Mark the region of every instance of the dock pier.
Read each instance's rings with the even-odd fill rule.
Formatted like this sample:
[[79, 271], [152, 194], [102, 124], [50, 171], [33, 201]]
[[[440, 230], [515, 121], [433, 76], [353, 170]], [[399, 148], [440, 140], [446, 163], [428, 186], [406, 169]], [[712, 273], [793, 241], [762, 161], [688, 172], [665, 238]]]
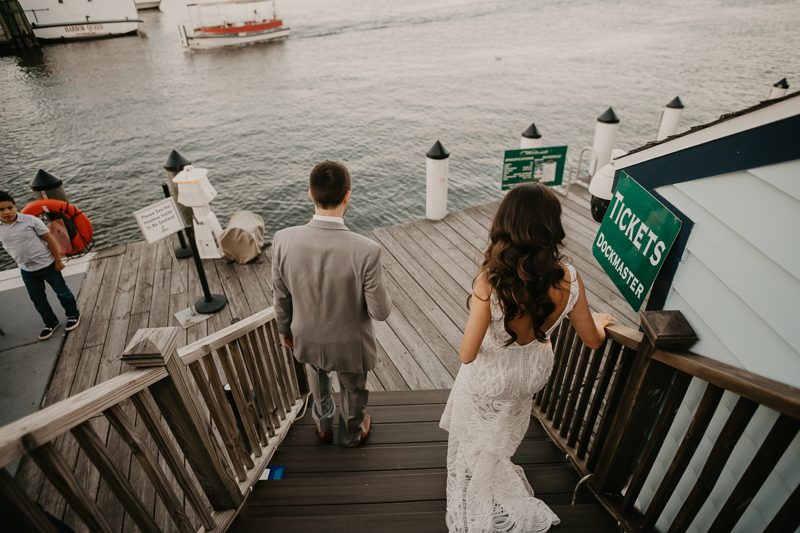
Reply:
[[[458, 348], [468, 316], [466, 300], [488, 239], [489, 223], [500, 201], [496, 201], [447, 214], [441, 221], [419, 220], [370, 232], [365, 235], [381, 245], [386, 278], [395, 308], [387, 322], [375, 323], [379, 354], [377, 368], [369, 373], [368, 386], [372, 391], [408, 391], [450, 388], [459, 369]], [[41, 407], [46, 408], [132, 370], [120, 359], [124, 349], [139, 329], [178, 326], [172, 314], [183, 309], [203, 295], [198, 276], [188, 261], [173, 262], [169, 250], [178, 243], [168, 239], [149, 245], [142, 241], [100, 250], [90, 262], [77, 300], [84, 316], [79, 327], [68, 334], [59, 353]], [[257, 261], [242, 265], [222, 260], [203, 260], [212, 293], [224, 294], [230, 304], [204, 322], [178, 331], [178, 349], [230, 326], [232, 319], [244, 319], [272, 306], [271, 251], [267, 246]], [[565, 251], [582, 275], [592, 309], [609, 311], [624, 325], [633, 326], [637, 321], [597, 266], [591, 264], [589, 248], [598, 223], [591, 220], [588, 192], [578, 185], [569, 198], [564, 198], [564, 223], [568, 238]], [[51, 514], [80, 529], [80, 521], [32, 461], [23, 461], [16, 477], [29, 496]], [[79, 476], [90, 476], [96, 502], [109, 502], [108, 485], [98, 483], [87, 456], [79, 451], [78, 443], [68, 434], [55, 442], [68, 464], [74, 465]], [[97, 430], [101, 438], [130, 461], [130, 452], [115, 441], [107, 423]], [[160, 503], [153, 507], [155, 519], [171, 526], [171, 520]], [[385, 422], [376, 417], [377, 429]], [[136, 417], [137, 428], [144, 423]], [[153, 503], [153, 493], [145, 496]]]
[[[365, 234], [379, 244], [394, 309], [387, 322], [376, 323], [378, 365], [368, 376], [374, 436], [358, 451], [319, 445], [310, 427], [304, 370], [278, 340], [272, 303], [270, 249], [263, 250], [257, 261], [243, 265], [217, 260], [203, 261], [212, 292], [224, 294], [230, 303], [208, 320], [183, 330], [172, 316], [203, 294], [198, 277], [188, 262], [172, 262], [170, 238], [148, 245], [142, 241], [98, 251], [90, 260], [78, 299], [84, 320], [63, 342], [40, 411], [0, 429], [0, 465], [23, 459], [15, 477], [0, 468], [0, 499], [15, 503], [5, 509], [10, 518], [37, 531], [56, 531], [48, 520], [57, 519], [77, 532], [178, 531], [182, 533], [205, 532], [295, 531], [445, 532], [447, 433], [437, 425], [459, 366], [457, 351], [468, 316], [467, 301], [498, 201], [453, 212], [438, 221], [418, 220]], [[639, 322], [591, 258], [590, 247], [598, 224], [591, 219], [588, 192], [578, 185], [562, 202], [566, 240], [564, 252], [580, 272], [592, 310], [610, 312], [618, 321], [607, 328], [608, 339], [597, 351], [584, 347], [566, 320], [553, 335], [555, 363], [546, 387], [532, 399], [530, 428], [512, 460], [524, 469], [537, 495], [560, 516], [559, 532], [649, 532], [664, 507], [659, 504], [643, 516], [633, 504], [675, 413], [673, 409], [656, 410], [663, 396], [670, 407], [679, 404], [691, 379], [708, 381], [709, 405], [701, 409], [707, 419], [724, 391], [734, 392], [751, 413], [760, 404], [783, 413], [778, 422], [788, 433], [769, 438], [764, 447], [783, 446], [800, 428], [795, 389], [682, 350], [697, 338], [679, 311], [642, 312], [645, 334], [637, 331]], [[790, 497], [773, 521], [774, 531], [797, 522]], [[636, 493], [623, 499], [619, 493], [628, 471], [634, 475]], [[266, 467], [285, 466], [285, 479], [260, 480]], [[675, 489], [675, 480], [666, 476], [659, 501], [663, 503]], [[763, 458], [753, 468], [769, 473], [776, 465]], [[752, 496], [736, 489], [734, 506]], [[687, 449], [679, 458], [683, 469], [694, 451]], [[235, 401], [229, 402], [222, 387], [227, 379]], [[645, 448], [643, 463], [634, 463], [639, 448]], [[658, 432], [651, 440], [645, 429], [655, 424]], [[739, 431], [748, 419], [735, 419]]]

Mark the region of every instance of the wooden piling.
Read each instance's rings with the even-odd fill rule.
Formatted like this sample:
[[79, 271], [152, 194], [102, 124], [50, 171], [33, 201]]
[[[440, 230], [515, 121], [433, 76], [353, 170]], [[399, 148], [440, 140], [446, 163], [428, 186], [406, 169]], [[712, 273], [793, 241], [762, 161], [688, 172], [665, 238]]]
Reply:
[[17, 0], [0, 0], [0, 51], [8, 50], [11, 51], [22, 51], [40, 48], [39, 44], [34, 34], [23, 9]]

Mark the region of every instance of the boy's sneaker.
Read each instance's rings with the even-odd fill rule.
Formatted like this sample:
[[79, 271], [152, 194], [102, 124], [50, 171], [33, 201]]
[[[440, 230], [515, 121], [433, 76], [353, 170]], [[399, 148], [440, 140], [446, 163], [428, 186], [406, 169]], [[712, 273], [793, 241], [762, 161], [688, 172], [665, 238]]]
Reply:
[[39, 340], [44, 340], [48, 339], [54, 334], [55, 330], [59, 327], [60, 323], [58, 324], [57, 324], [53, 327], [45, 327], [42, 331], [39, 336]]
[[71, 331], [75, 329], [79, 325], [81, 316], [79, 312], [79, 314], [77, 317], [73, 318], [68, 318], [65, 326], [65, 330], [67, 331]]

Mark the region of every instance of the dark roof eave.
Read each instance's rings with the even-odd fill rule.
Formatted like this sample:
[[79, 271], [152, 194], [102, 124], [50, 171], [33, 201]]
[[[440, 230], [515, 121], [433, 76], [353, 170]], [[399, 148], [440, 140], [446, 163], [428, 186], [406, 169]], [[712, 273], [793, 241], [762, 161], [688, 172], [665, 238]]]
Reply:
[[789, 99], [800, 96], [800, 90], [779, 98], [761, 101], [760, 103], [745, 109], [739, 111], [721, 115], [718, 119], [712, 122], [692, 127], [687, 131], [667, 137], [661, 140], [649, 142], [640, 147], [634, 149], [615, 159], [615, 161], [620, 160], [631, 155], [691, 134], [709, 127], [714, 126], [732, 119], [770, 106]]

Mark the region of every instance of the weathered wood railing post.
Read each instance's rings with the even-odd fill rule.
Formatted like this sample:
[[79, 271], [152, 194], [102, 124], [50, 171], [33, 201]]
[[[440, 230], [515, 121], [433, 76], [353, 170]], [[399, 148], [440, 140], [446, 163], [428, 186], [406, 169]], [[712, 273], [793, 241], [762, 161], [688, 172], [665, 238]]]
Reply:
[[653, 353], [658, 349], [670, 349], [675, 350], [688, 349], [698, 338], [680, 311], [646, 311], [640, 313], [642, 327], [645, 335], [639, 346], [626, 390], [619, 404], [606, 440], [603, 445], [591, 483], [598, 493], [619, 493], [625, 484], [644, 444], [663, 397], [671, 383], [675, 370], [665, 364], [652, 360]]
[[238, 508], [244, 499], [225, 456], [213, 435], [210, 423], [203, 414], [193, 383], [185, 367], [176, 352], [178, 327], [139, 329], [122, 355], [122, 361], [136, 368], [164, 366], [169, 374], [167, 378], [151, 385], [149, 389], [192, 469], [213, 508], [217, 510]]

